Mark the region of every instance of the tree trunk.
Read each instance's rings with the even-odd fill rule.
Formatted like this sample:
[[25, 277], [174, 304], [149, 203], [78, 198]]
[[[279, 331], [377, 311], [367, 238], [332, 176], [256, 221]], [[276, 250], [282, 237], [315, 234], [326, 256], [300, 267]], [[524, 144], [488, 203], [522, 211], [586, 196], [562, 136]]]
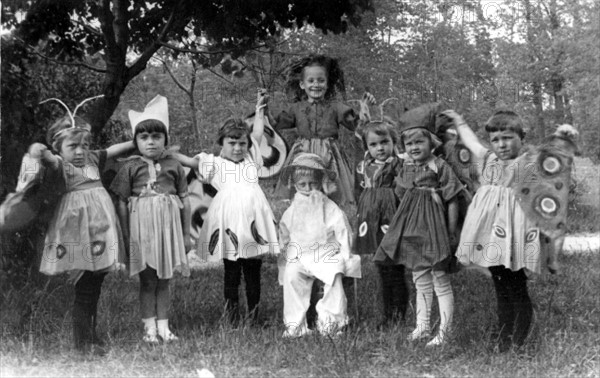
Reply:
[[533, 10], [532, 5], [529, 0], [524, 0], [526, 27], [527, 48], [531, 65], [533, 67], [531, 83], [532, 87], [532, 100], [535, 110], [535, 130], [538, 138], [543, 139], [545, 136], [545, 126], [543, 116], [542, 89], [542, 82], [540, 76], [535, 67], [539, 66], [539, 62], [534, 28], [533, 21]]
[[545, 124], [543, 116], [542, 90], [541, 82], [534, 81], [532, 84], [532, 90], [533, 94], [532, 99], [535, 109], [535, 125], [536, 135], [541, 141], [545, 136]]

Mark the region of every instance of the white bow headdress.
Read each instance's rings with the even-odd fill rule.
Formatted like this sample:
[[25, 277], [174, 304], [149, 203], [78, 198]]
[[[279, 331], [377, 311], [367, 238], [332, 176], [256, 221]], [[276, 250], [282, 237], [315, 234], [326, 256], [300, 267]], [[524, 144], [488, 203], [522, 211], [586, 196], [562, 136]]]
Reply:
[[148, 103], [142, 112], [131, 110], [127, 113], [131, 124], [133, 134], [135, 135], [135, 128], [140, 122], [151, 119], [157, 120], [163, 123], [168, 133], [169, 130], [169, 125], [168, 102], [166, 97], [159, 95], [157, 95]]

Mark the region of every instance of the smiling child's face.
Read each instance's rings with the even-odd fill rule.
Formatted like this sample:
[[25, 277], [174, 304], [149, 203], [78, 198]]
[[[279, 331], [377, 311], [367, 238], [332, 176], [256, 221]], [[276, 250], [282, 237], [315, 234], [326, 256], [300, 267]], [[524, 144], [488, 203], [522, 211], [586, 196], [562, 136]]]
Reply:
[[325, 68], [321, 66], [308, 66], [303, 69], [303, 74], [302, 80], [300, 83], [300, 87], [304, 90], [308, 97], [309, 101], [320, 100], [324, 98], [328, 88], [328, 82], [327, 73]]
[[427, 161], [432, 155], [432, 146], [430, 138], [420, 133], [415, 133], [405, 139], [404, 142], [405, 152], [416, 162], [421, 163]]

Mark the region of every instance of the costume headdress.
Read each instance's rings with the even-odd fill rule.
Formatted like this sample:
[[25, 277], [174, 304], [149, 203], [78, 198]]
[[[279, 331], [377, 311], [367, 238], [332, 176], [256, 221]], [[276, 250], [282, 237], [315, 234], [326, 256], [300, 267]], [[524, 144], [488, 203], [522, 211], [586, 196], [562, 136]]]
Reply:
[[398, 119], [398, 123], [400, 134], [400, 141], [399, 145], [403, 146], [403, 139], [402, 134], [406, 131], [419, 128], [427, 130], [431, 137], [433, 143], [433, 147], [436, 148], [442, 145], [442, 142], [436, 134], [436, 124], [437, 116], [440, 111], [440, 103], [426, 103], [403, 113]]
[[76, 128], [80, 128], [85, 130], [90, 131], [90, 124], [81, 125], [77, 125], [75, 119], [76, 114], [79, 109], [86, 103], [92, 100], [100, 98], [105, 95], [98, 95], [85, 99], [76, 106], [72, 113], [64, 102], [57, 98], [50, 98], [42, 101], [38, 104], [42, 104], [51, 101], [55, 101], [62, 105], [65, 109], [70, 120], [70, 125], [65, 123], [64, 127], [53, 130], [53, 134], [49, 136], [48, 144], [51, 144], [60, 135], [68, 130]]
[[168, 134], [169, 129], [169, 125], [168, 102], [166, 97], [159, 95], [157, 95], [147, 104], [142, 112], [131, 110], [127, 113], [131, 124], [133, 134], [135, 135], [136, 126], [143, 121], [152, 119], [153, 120], [157, 120], [163, 123]]
[[290, 164], [281, 171], [282, 176], [282, 180], [287, 181], [297, 168], [308, 168], [313, 170], [322, 171], [325, 177], [331, 180], [334, 180], [336, 176], [336, 173], [326, 168], [324, 163], [322, 159], [319, 155], [311, 153], [299, 153], [294, 159], [291, 164]]

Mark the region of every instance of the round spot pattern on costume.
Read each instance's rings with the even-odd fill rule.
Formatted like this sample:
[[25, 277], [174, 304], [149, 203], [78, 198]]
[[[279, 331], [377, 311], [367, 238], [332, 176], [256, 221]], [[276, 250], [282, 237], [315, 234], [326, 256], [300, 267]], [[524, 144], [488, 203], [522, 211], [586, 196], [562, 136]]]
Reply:
[[364, 237], [367, 233], [368, 229], [368, 225], [366, 221], [363, 221], [359, 227], [359, 237]]
[[105, 242], [101, 241], [96, 241], [92, 243], [91, 248], [91, 252], [92, 256], [99, 256], [103, 254], [105, 250]]
[[61, 259], [65, 256], [67, 251], [65, 247], [62, 245], [58, 245], [56, 249], [57, 258], [60, 259]]
[[494, 234], [497, 236], [501, 238], [505, 238], [506, 237], [506, 233], [505, 229], [500, 226], [496, 225], [493, 226]]
[[561, 168], [561, 164], [558, 158], [557, 158], [553, 156], [549, 156], [544, 159], [542, 163], [542, 167], [546, 173], [553, 174], [557, 173]]
[[469, 151], [465, 148], [461, 148], [458, 153], [458, 157], [461, 162], [463, 163], [467, 163], [471, 160], [471, 156], [470, 151]]
[[526, 235], [526, 242], [528, 243], [537, 240], [539, 234], [539, 230], [537, 229], [531, 229], [533, 230], [529, 230]]
[[549, 197], [544, 197], [540, 202], [540, 206], [543, 211], [547, 213], [552, 213], [556, 211], [558, 206], [556, 202], [553, 198]]

